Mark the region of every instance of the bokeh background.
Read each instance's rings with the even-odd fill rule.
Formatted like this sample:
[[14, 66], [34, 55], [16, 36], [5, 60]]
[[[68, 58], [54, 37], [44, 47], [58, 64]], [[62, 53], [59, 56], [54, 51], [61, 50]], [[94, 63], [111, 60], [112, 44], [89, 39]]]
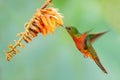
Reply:
[[92, 33], [97, 32], [104, 31], [108, 30], [109, 32], [103, 36], [93, 44], [94, 47], [102, 63], [106, 69], [107, 69], [108, 73], [107, 75], [103, 73], [93, 61], [88, 58], [85, 59], [81, 53], [76, 49], [74, 44], [71, 38], [65, 30], [64, 28], [57, 28], [53, 35], [49, 35], [49, 34], [45, 37], [44, 38], [41, 34], [35, 38], [34, 38], [32, 42], [28, 44], [24, 43], [25, 44], [25, 48], [24, 49], [20, 49], [20, 52], [9, 62], [8, 63], [5, 59], [5, 55], [4, 50], [8, 50], [8, 47], [7, 47], [9, 43], [14, 43], [13, 41], [16, 39], [20, 38], [15, 35], [18, 33], [24, 31], [24, 23], [28, 21], [33, 15], [37, 8], [38, 8], [43, 4], [45, 0], [0, 0], [0, 80], [120, 80], [120, 0], [53, 0], [54, 7], [59, 8], [59, 12], [61, 12], [64, 17], [64, 24], [68, 26], [74, 26], [79, 29], [80, 32], [84, 32], [90, 29], [95, 28], [90, 32]]

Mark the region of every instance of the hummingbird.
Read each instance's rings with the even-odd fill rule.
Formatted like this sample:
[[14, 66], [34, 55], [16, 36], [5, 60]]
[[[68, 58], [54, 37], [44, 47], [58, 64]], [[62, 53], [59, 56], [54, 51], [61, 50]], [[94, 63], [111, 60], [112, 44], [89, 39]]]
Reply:
[[98, 66], [103, 72], [107, 74], [107, 71], [106, 70], [101, 63], [99, 58], [98, 57], [98, 56], [95, 50], [92, 45], [93, 42], [97, 39], [104, 34], [108, 32], [108, 31], [101, 32], [92, 34], [90, 34], [88, 33], [92, 30], [87, 31], [83, 33], [80, 33], [76, 28], [71, 26], [69, 28], [68, 26], [66, 27], [65, 28], [69, 34], [72, 38], [77, 48], [84, 56], [84, 57], [88, 57], [92, 59]]

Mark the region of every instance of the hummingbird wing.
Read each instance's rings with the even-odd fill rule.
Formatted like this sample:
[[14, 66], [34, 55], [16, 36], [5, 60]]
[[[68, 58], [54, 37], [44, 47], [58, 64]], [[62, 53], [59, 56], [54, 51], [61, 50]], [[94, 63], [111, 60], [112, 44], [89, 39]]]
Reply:
[[90, 41], [91, 43], [95, 41], [97, 39], [109, 31], [105, 31], [103, 32], [96, 33], [94, 34], [90, 34], [88, 35], [90, 39]]
[[86, 39], [85, 44], [86, 44], [86, 48], [88, 51], [89, 55], [88, 55], [91, 59], [95, 61], [95, 62], [103, 72], [107, 74], [107, 71], [106, 70], [102, 65], [93, 47], [92, 46], [90, 40], [88, 39], [90, 38]]

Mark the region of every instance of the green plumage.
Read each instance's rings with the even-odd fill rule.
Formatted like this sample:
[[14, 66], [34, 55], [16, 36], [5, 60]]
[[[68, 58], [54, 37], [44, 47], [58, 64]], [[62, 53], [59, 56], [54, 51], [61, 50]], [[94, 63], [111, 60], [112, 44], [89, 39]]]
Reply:
[[107, 32], [108, 31], [93, 34], [89, 34], [89, 33], [91, 30], [86, 32], [82, 34], [74, 27], [66, 27], [67, 32], [70, 34], [77, 48], [84, 56], [85, 57], [89, 57], [93, 60], [95, 61], [95, 62], [100, 68], [104, 73], [107, 73], [106, 69], [103, 67], [97, 55], [97, 54], [92, 46], [91, 42], [92, 43], [93, 42], [101, 36]]

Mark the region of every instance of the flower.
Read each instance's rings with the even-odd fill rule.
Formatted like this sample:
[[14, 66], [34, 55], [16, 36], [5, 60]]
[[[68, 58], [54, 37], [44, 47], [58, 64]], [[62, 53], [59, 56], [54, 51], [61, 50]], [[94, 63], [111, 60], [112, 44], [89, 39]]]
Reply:
[[62, 26], [63, 24], [62, 18], [63, 18], [59, 12], [58, 14], [58, 9], [52, 8], [46, 8], [52, 0], [47, 0], [43, 5], [41, 8], [37, 9], [37, 10], [34, 14], [32, 18], [31, 17], [30, 21], [25, 24], [25, 31], [18, 34], [18, 36], [20, 36], [19, 40], [17, 42], [15, 39], [15, 43], [14, 45], [10, 44], [9, 47], [10, 50], [9, 51], [5, 51], [6, 55], [7, 62], [8, 61], [19, 51], [16, 49], [17, 47], [18, 46], [22, 48], [25, 46], [20, 42], [23, 40], [27, 43], [31, 42], [33, 40], [31, 39], [35, 37], [40, 33], [45, 36], [49, 31], [50, 34], [54, 34], [53, 33], [57, 26]]

